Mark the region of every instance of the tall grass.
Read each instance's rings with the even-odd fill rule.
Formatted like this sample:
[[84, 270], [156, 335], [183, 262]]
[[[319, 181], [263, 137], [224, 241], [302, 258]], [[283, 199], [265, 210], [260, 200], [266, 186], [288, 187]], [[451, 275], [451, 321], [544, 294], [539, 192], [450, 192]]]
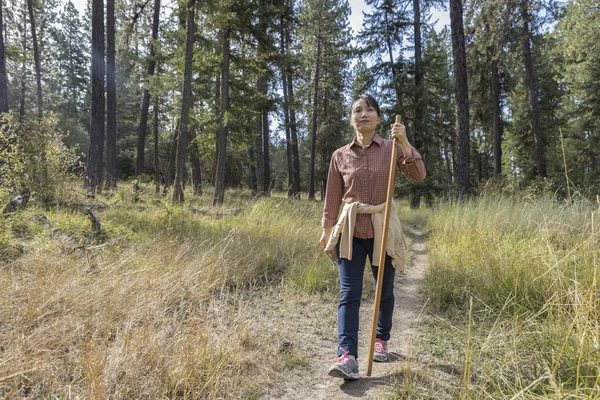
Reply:
[[[250, 200], [238, 195], [222, 208], [209, 208], [210, 198], [197, 198], [182, 207], [176, 207], [153, 195], [149, 186], [138, 193], [143, 201], [133, 204], [128, 189], [87, 200], [74, 189], [69, 198], [62, 199], [63, 206], [48, 210], [34, 207], [1, 220], [5, 249], [19, 248], [17, 253], [4, 252], [0, 267], [0, 397], [15, 398], [257, 398], [270, 372], [289, 364], [289, 354], [279, 354], [276, 343], [255, 320], [257, 299], [267, 295], [261, 288], [283, 285], [291, 294], [335, 290], [337, 275], [318, 246], [321, 204], [312, 202], [292, 202], [278, 198]], [[102, 233], [92, 233], [89, 222], [80, 210], [91, 202], [102, 222]], [[40, 224], [42, 214], [47, 218], [48, 225]]]
[[[483, 198], [466, 204], [444, 205], [432, 212], [428, 221], [430, 264], [425, 291], [432, 305], [445, 312], [446, 323], [451, 322], [445, 329], [458, 329], [460, 333], [457, 343], [469, 343], [465, 349], [470, 354], [461, 360], [457, 353], [450, 357], [460, 364], [466, 359], [471, 376], [463, 381], [462, 395], [468, 390], [469, 398], [545, 398], [549, 396], [592, 399], [600, 397], [600, 367], [598, 267], [600, 257], [597, 208], [583, 204], [569, 206], [558, 204], [550, 199], [525, 200]], [[472, 300], [472, 319], [469, 305]], [[465, 337], [468, 325], [469, 337]]]

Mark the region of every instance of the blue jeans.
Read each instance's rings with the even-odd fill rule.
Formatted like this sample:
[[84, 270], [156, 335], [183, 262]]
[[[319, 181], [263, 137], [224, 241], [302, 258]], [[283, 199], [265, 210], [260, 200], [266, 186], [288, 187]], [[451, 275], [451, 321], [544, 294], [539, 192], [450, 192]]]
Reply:
[[[338, 258], [338, 266], [340, 281], [340, 300], [338, 310], [338, 355], [342, 355], [341, 347], [351, 355], [358, 357], [359, 310], [362, 292], [364, 269], [367, 256], [371, 262], [373, 258], [373, 239], [365, 239], [353, 238], [353, 249], [352, 260], [339, 258], [339, 245], [337, 250]], [[376, 337], [385, 341], [389, 340], [392, 326], [392, 319], [394, 304], [393, 284], [395, 275], [395, 270], [392, 265], [390, 256], [386, 255], [383, 282]], [[375, 265], [372, 269], [374, 289], [376, 286], [376, 280], [378, 269]]]

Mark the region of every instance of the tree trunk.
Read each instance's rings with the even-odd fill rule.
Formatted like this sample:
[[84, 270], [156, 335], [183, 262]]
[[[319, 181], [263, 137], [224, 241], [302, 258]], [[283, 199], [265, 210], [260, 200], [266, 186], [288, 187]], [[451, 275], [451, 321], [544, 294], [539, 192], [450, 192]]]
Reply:
[[424, 153], [427, 151], [423, 148], [424, 142], [423, 140], [419, 140], [419, 136], [423, 134], [423, 126], [424, 118], [423, 114], [424, 108], [422, 104], [423, 82], [422, 54], [421, 31], [421, 17], [420, 0], [413, 0], [414, 24], [414, 46], [415, 68], [415, 117], [413, 135], [415, 146]]
[[155, 193], [158, 194], [160, 193], [160, 185], [159, 162], [159, 97], [160, 96], [156, 95], [154, 105], [154, 119], [153, 123], [154, 137], [154, 169], [155, 189]]
[[284, 99], [283, 104], [284, 119], [286, 138], [286, 150], [288, 174], [288, 183], [287, 192], [288, 198], [292, 198], [294, 193], [292, 185], [293, 175], [293, 157], [290, 128], [289, 107], [289, 100], [287, 82], [287, 62], [285, 40], [285, 19], [283, 15], [280, 19], [280, 53], [282, 58], [281, 71], [283, 94]]
[[173, 134], [173, 138], [169, 155], [169, 160], [167, 168], [165, 173], [164, 182], [163, 194], [166, 194], [167, 190], [173, 183], [175, 176], [175, 170], [176, 158], [178, 143], [179, 121]]
[[[386, 42], [388, 51], [388, 55], [390, 59], [390, 68], [392, 75], [392, 80], [394, 88], [397, 103], [397, 107], [398, 113], [402, 113], [404, 109], [403, 103], [403, 99], [399, 79], [400, 73], [397, 69], [396, 63], [394, 61], [392, 45], [391, 38], [392, 33], [390, 31], [388, 16], [388, 11], [386, 7], [384, 15], [385, 19]], [[409, 127], [408, 121], [404, 118], [404, 123], [407, 137], [410, 142], [414, 143], [411, 131]]]
[[502, 137], [503, 131], [501, 115], [500, 96], [500, 80], [498, 70], [498, 65], [497, 61], [493, 61], [491, 66], [492, 84], [492, 107], [493, 113], [492, 124], [494, 151], [494, 176], [499, 177], [501, 174], [502, 160]]
[[[260, 196], [264, 195], [263, 191], [265, 174], [264, 171], [264, 162], [262, 140], [262, 115], [260, 115], [258, 119], [255, 120], [254, 127], [255, 125], [252, 141], [253, 154], [255, 158], [255, 163], [256, 167], [255, 169], [257, 186], [255, 195]], [[259, 87], [257, 83], [257, 89]]]
[[106, 170], [106, 188], [116, 188], [117, 184], [117, 138], [116, 101], [115, 51], [115, 17], [114, 0], [107, 0], [106, 13], [107, 11], [106, 22], [106, 46], [107, 44], [106, 83], [107, 88], [106, 95]]
[[469, 153], [470, 145], [467, 72], [465, 42], [463, 22], [463, 8], [461, 0], [450, 0], [450, 12], [452, 44], [454, 64], [455, 91], [456, 101], [456, 132], [457, 138], [456, 143], [457, 147], [456, 154], [456, 168], [455, 173], [458, 190], [457, 194], [459, 199], [464, 199], [467, 195], [469, 191], [469, 182], [470, 178], [469, 165]]
[[0, 114], [8, 112], [7, 84], [7, 79], [5, 63], [4, 31], [2, 11], [2, 0], [0, 0]]
[[37, 97], [38, 118], [41, 120], [43, 116], [42, 86], [41, 85], [41, 73], [40, 56], [38, 47], [38, 43], [36, 33], [36, 29], [34, 13], [32, 0], [27, 0], [28, 9], [29, 13], [33, 47], [34, 55], [34, 60], [36, 77]]
[[256, 169], [254, 145], [252, 142], [248, 149], [249, 164], [248, 177], [248, 184], [250, 188], [253, 197], [257, 195], [257, 182], [256, 178], [257, 176]]
[[315, 200], [315, 170], [316, 142], [317, 120], [317, 112], [319, 85], [320, 61], [321, 53], [321, 49], [320, 26], [317, 35], [317, 49], [316, 62], [314, 86], [313, 107], [312, 125], [311, 134], [311, 147], [310, 170], [309, 181], [308, 200]]
[[[26, 78], [27, 74], [26, 69], [26, 57], [23, 56], [23, 60], [21, 66], [21, 95], [20, 99], [19, 122], [22, 123], [25, 115], [25, 107], [26, 85]], [[27, 38], [26, 34], [27, 30], [27, 6], [25, 3], [22, 11], [23, 27], [22, 31], [23, 39], [22, 41], [23, 55], [25, 55], [27, 51]]]
[[443, 131], [442, 133], [443, 149], [444, 154], [445, 162], [447, 177], [448, 190], [451, 192], [452, 184], [452, 170], [450, 156], [448, 149], [447, 139], [446, 135]]
[[90, 144], [85, 177], [84, 186], [91, 189], [92, 192], [101, 187], [104, 139], [105, 119], [105, 112], [104, 81], [105, 71], [104, 20], [104, 9], [103, 0], [92, 0], [92, 17], [91, 86], [91, 107], [90, 130]]
[[196, 196], [202, 196], [203, 191], [201, 175], [201, 170], [200, 157], [197, 143], [191, 143], [190, 154], [190, 159], [192, 170], [192, 182], [193, 194]]
[[534, 134], [538, 175], [541, 177], [547, 177], [545, 154], [544, 153], [544, 138], [539, 119], [538, 98], [537, 88], [533, 69], [533, 65], [531, 53], [531, 33], [529, 29], [530, 18], [526, 0], [520, 0], [520, 7], [522, 22], [522, 48], [525, 66], [526, 78], [531, 115]]
[[182, 91], [181, 116], [179, 124], [179, 136], [177, 145], [176, 168], [174, 186], [172, 200], [174, 204], [182, 204], [184, 200], [183, 178], [185, 171], [185, 161], [187, 150], [188, 131], [189, 125], [189, 112], [192, 100], [192, 76], [193, 54], [194, 35], [196, 26], [195, 21], [195, 0], [188, 0], [187, 7], [187, 21], [186, 44], [183, 90]]
[[215, 185], [215, 189], [213, 201], [213, 205], [222, 205], [224, 200], [226, 157], [227, 136], [229, 128], [226, 119], [226, 114], [228, 113], [230, 100], [229, 95], [230, 65], [230, 28], [228, 25], [223, 34], [223, 52], [222, 75], [221, 81], [222, 85], [221, 92], [221, 106], [220, 115], [221, 125], [217, 139], [217, 159]]
[[[260, 93], [262, 94], [261, 111], [261, 139], [263, 163], [264, 172], [263, 187], [259, 189], [263, 195], [268, 196], [270, 192], [271, 181], [270, 164], [269, 148], [270, 144], [270, 136], [268, 116], [268, 66], [266, 61], [267, 53], [265, 44], [263, 40], [259, 40], [258, 47], [258, 52], [261, 59]], [[260, 23], [262, 32], [266, 32], [268, 26], [266, 14], [267, 12], [267, 0], [260, 0]]]
[[138, 136], [135, 174], [139, 175], [144, 172], [145, 156], [145, 146], [147, 126], [149, 112], [150, 96], [148, 87], [149, 83], [148, 80], [154, 75], [156, 62], [156, 42], [158, 38], [158, 34], [160, 10], [160, 0], [154, 0], [152, 34], [152, 40], [150, 44], [150, 49], [147, 67], [147, 82], [144, 89], [143, 94], [140, 118], [140, 123], [138, 129]]
[[[293, 73], [290, 60], [286, 58], [286, 64], [287, 82], [289, 101], [288, 105], [289, 109], [290, 123], [290, 131], [292, 150], [292, 165], [293, 169], [292, 178], [292, 187], [293, 197], [299, 199], [300, 197], [300, 176], [299, 155], [298, 140], [295, 109], [295, 102], [293, 86]], [[290, 28], [286, 28], [286, 45], [287, 53], [290, 54], [291, 40]]]

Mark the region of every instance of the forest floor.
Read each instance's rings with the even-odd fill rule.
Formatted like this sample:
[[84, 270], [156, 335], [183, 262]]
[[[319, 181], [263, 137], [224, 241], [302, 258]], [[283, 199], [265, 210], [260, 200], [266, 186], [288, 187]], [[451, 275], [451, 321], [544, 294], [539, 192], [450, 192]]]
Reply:
[[373, 399], [412, 397], [425, 389], [428, 393], [436, 392], [439, 397], [460, 385], [459, 366], [431, 364], [419, 359], [413, 347], [417, 326], [423, 318], [432, 318], [422, 313], [426, 302], [419, 290], [429, 263], [425, 243], [425, 234], [415, 225], [408, 225], [407, 233], [412, 239], [412, 259], [409, 266], [400, 274], [396, 275], [395, 290], [395, 306], [392, 335], [389, 345], [390, 362], [374, 363], [371, 377], [365, 376], [373, 305], [372, 296], [362, 301], [360, 319], [359, 346], [359, 370], [362, 378], [353, 382], [327, 376], [328, 369], [335, 360], [337, 337], [337, 302], [335, 298], [324, 302], [308, 299], [302, 306], [295, 309], [283, 307], [276, 329], [282, 337], [280, 347], [301, 347], [300, 353], [304, 354], [303, 365], [281, 371], [281, 376], [269, 378], [270, 386], [260, 399], [350, 399], [354, 398]]

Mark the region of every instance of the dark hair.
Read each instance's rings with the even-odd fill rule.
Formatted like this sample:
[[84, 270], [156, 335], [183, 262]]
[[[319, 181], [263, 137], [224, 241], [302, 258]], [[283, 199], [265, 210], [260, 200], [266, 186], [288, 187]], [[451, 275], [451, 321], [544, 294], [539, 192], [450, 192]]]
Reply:
[[376, 111], [378, 116], [380, 117], [380, 112], [379, 105], [375, 98], [368, 94], [362, 94], [355, 96], [350, 104], [349, 113], [350, 118], [352, 114], [352, 107], [355, 102], [361, 99], [363, 99], [369, 107], [373, 107]]

